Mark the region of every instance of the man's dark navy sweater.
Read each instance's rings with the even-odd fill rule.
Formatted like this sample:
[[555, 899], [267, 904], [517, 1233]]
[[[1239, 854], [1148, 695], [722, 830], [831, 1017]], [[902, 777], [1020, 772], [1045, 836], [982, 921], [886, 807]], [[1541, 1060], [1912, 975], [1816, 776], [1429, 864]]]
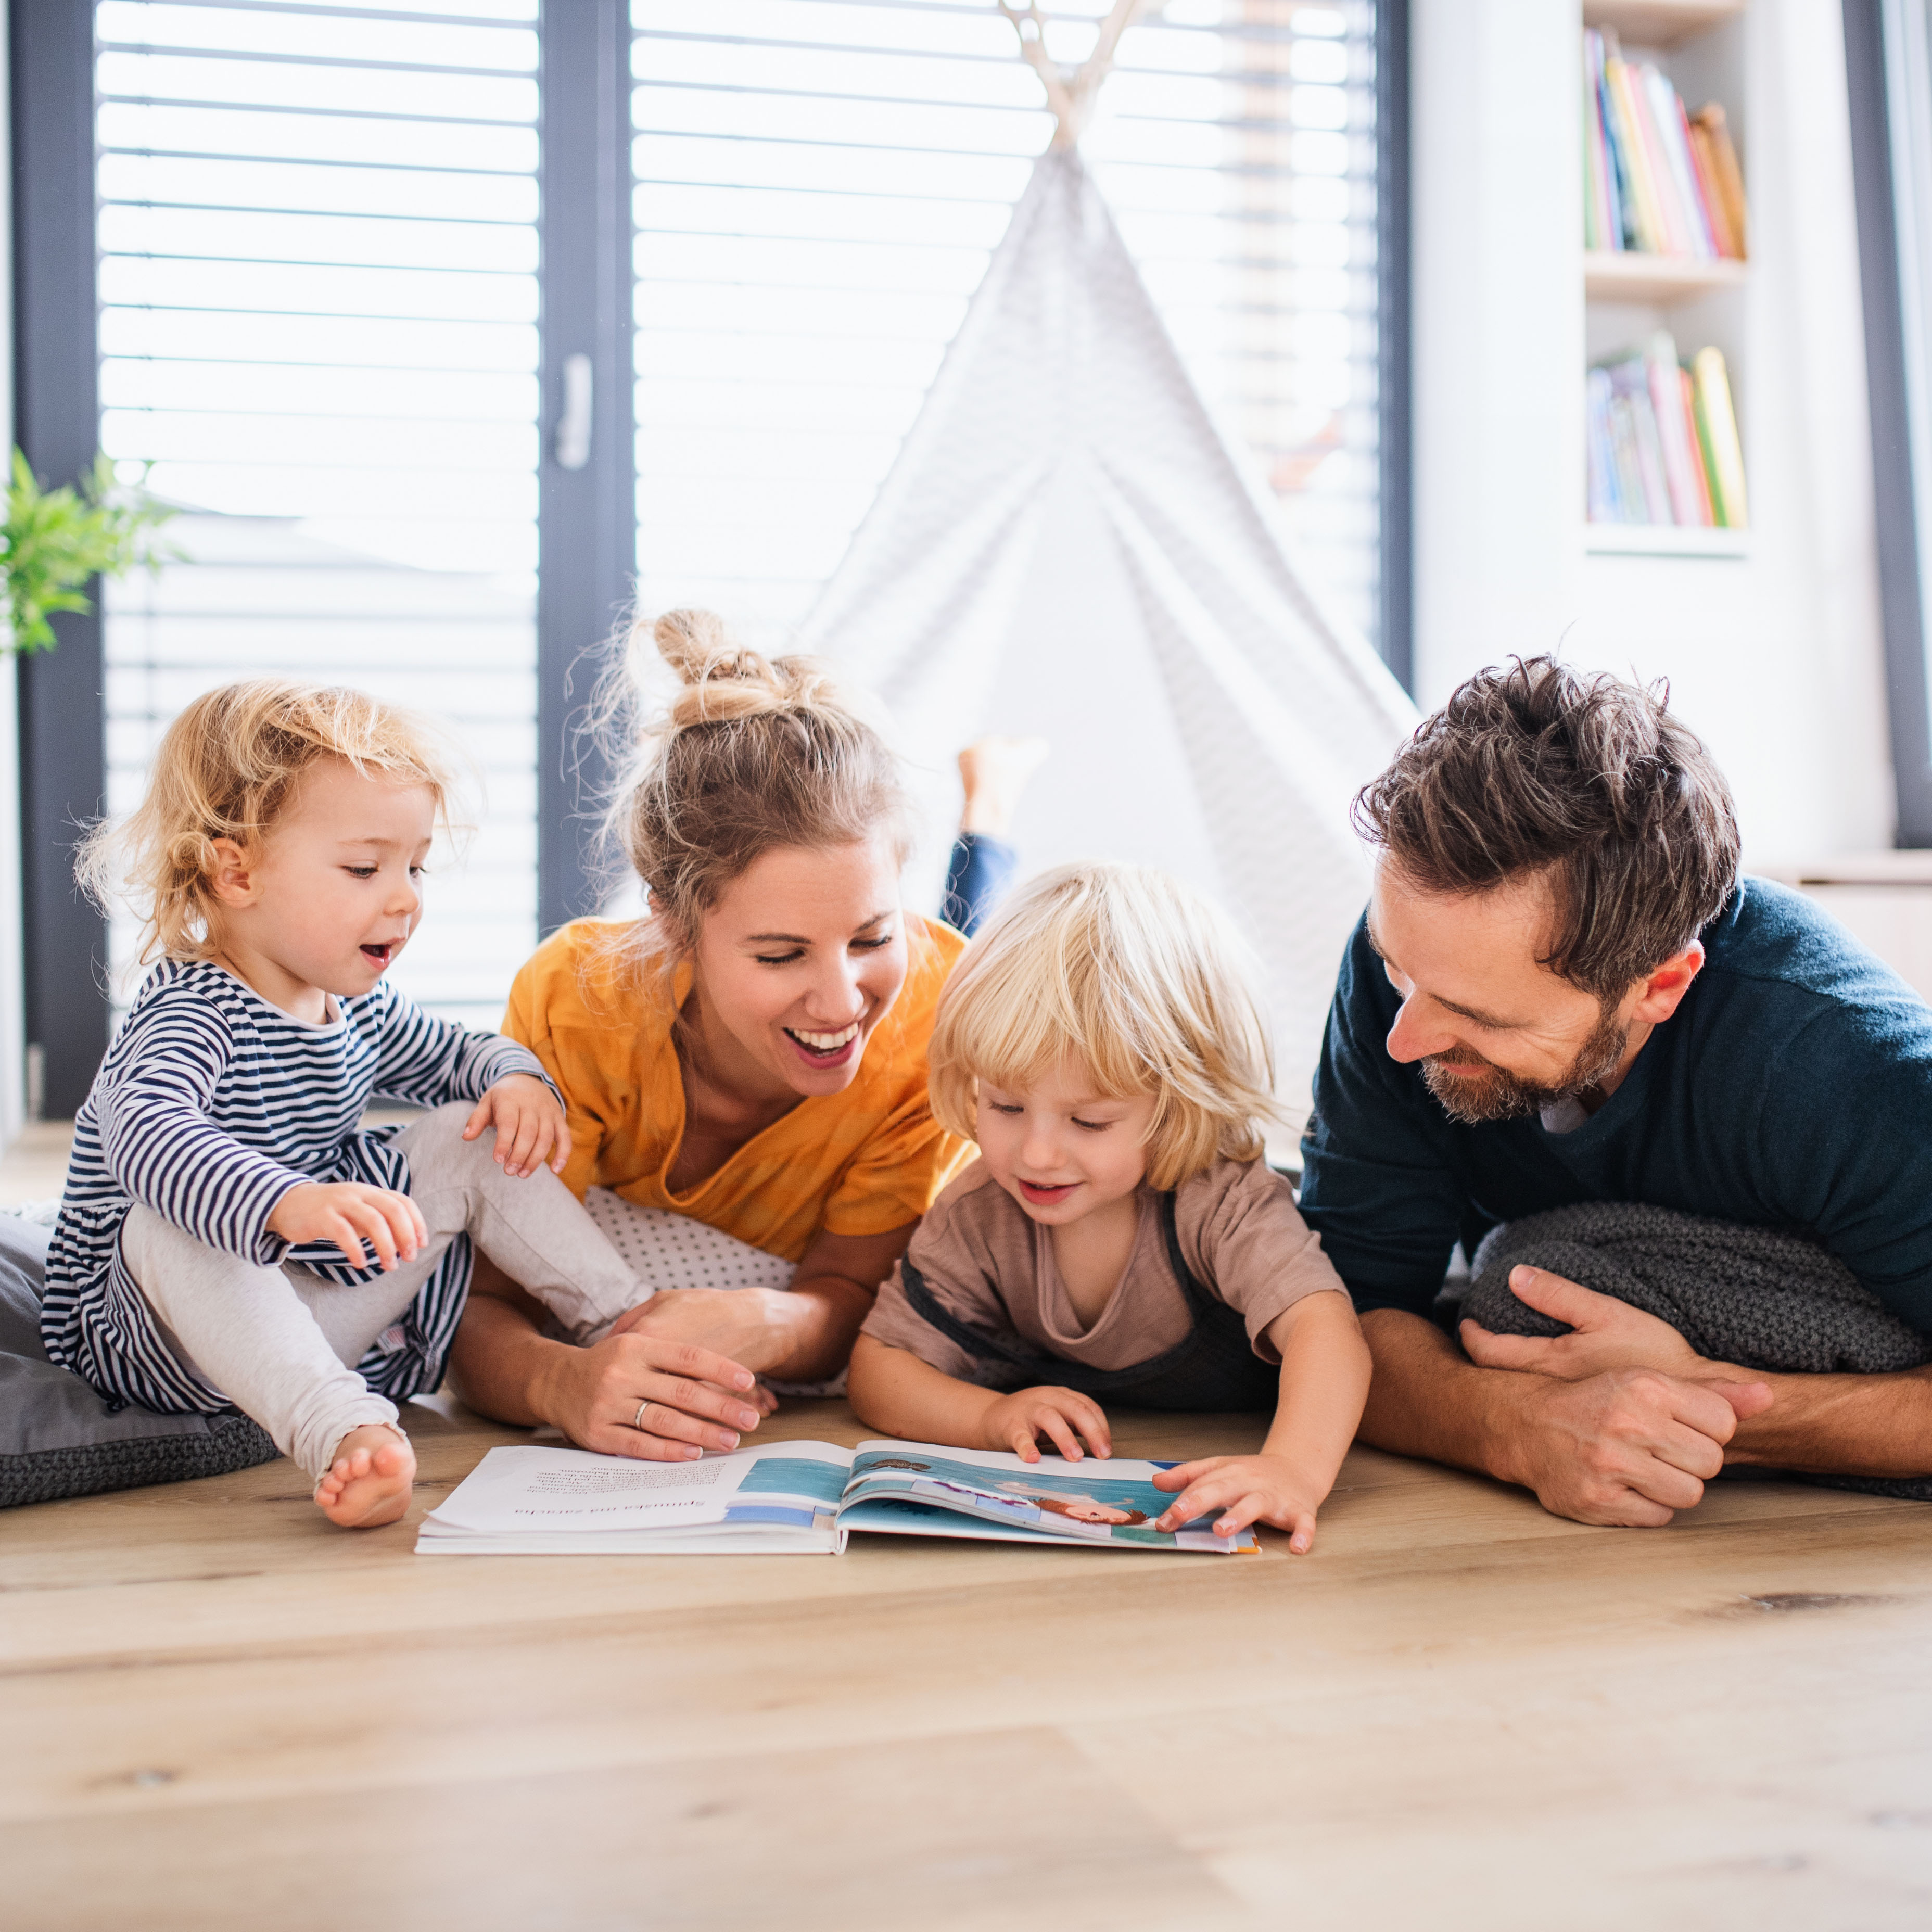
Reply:
[[1570, 1132], [1551, 1133], [1536, 1118], [1472, 1125], [1454, 1122], [1428, 1092], [1418, 1066], [1392, 1060], [1384, 1044], [1400, 1002], [1359, 924], [1345, 956], [1328, 1024], [1304, 1154], [1301, 1208], [1363, 1311], [1387, 1306], [1426, 1313], [1458, 1240], [1468, 1252], [1495, 1223], [1581, 1202], [1633, 1202], [1811, 1235], [1840, 1256], [1889, 1309], [1922, 1331], [1932, 1333], [1932, 1010], [1810, 900], [1749, 878], [1702, 935], [1706, 962], [1672, 1017], [1654, 1030], [1623, 1082], [1598, 1111]]

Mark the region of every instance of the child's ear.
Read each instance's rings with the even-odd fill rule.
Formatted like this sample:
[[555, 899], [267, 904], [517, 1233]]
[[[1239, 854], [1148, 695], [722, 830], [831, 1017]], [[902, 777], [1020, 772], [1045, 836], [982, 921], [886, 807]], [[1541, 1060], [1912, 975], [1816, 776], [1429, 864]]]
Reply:
[[241, 908], [251, 904], [258, 896], [254, 858], [235, 840], [224, 836], [212, 842], [212, 862], [206, 878], [209, 891], [220, 903]]

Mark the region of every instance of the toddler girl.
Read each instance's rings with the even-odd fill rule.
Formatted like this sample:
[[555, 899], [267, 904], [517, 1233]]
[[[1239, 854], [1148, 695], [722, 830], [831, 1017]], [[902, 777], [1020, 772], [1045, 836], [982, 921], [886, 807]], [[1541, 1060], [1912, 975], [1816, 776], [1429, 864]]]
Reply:
[[[81, 877], [97, 896], [124, 883], [146, 916], [143, 959], [158, 956], [77, 1115], [68, 1184], [49, 1255], [42, 1329], [49, 1355], [110, 1397], [174, 1413], [241, 1407], [316, 1481], [316, 1501], [334, 1522], [362, 1526], [395, 1520], [406, 1508], [415, 1463], [394, 1401], [437, 1385], [468, 1284], [471, 1235], [576, 1336], [596, 1333], [643, 1296], [632, 1276], [555, 1176], [569, 1150], [562, 1106], [537, 1059], [516, 1043], [428, 1017], [382, 978], [418, 921], [420, 874], [439, 819], [446, 819], [447, 769], [420, 724], [361, 693], [267, 679], [221, 688], [190, 705], [164, 736], [144, 802], [124, 825], [98, 828], [82, 852]], [[361, 1131], [364, 1108], [376, 1094], [435, 1109], [401, 1130]]]
[[1231, 1535], [1258, 1520], [1289, 1531], [1292, 1550], [1303, 1552], [1364, 1409], [1370, 1364], [1349, 1298], [1282, 1179], [1265, 1166], [1258, 1120], [1276, 1114], [1264, 1024], [1240, 968], [1238, 944], [1206, 904], [1166, 876], [1142, 868], [1090, 863], [1064, 868], [1038, 879], [998, 913], [953, 972], [940, 1000], [928, 1054], [932, 1112], [944, 1126], [978, 1142], [980, 1159], [940, 1194], [866, 1322], [851, 1360], [850, 1400], [869, 1426], [904, 1437], [1038, 1457], [1040, 1436], [1070, 1460], [1112, 1453], [1102, 1398], [1143, 1407], [1207, 1412], [1273, 1406], [1275, 1418], [1259, 1454], [1192, 1462], [1158, 1479], [1181, 1493], [1155, 1526], [1171, 1530], [1216, 1510], [1216, 1533]]

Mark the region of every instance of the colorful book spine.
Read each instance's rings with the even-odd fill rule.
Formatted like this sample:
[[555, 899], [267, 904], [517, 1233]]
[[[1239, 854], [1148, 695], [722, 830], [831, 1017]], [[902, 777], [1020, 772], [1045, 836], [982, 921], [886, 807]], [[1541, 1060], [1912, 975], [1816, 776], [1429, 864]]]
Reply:
[[1586, 379], [1588, 515], [1593, 522], [1704, 527], [1745, 528], [1747, 519], [1742, 459], [1724, 359], [1714, 347], [1701, 350], [1686, 370], [1669, 332], [1659, 330], [1646, 346], [1594, 368]]
[[1742, 259], [1742, 250], [1732, 226], [1729, 208], [1718, 186], [1714, 157], [1708, 128], [1694, 119], [1686, 123], [1693, 162], [1696, 170], [1701, 194], [1714, 230], [1714, 237], [1720, 254], [1726, 258]]
[[1687, 118], [1681, 98], [1658, 70], [1649, 67], [1644, 70], [1652, 124], [1664, 152], [1672, 201], [1681, 232], [1688, 244], [1688, 252], [1704, 260], [1717, 254], [1708, 216], [1703, 208], [1688, 150]]
[[1626, 245], [1624, 218], [1614, 149], [1606, 129], [1602, 35], [1593, 29], [1585, 33], [1585, 84], [1583, 106], [1586, 194], [1586, 248], [1596, 251], [1620, 252]]
[[1667, 77], [1653, 64], [1633, 64], [1623, 60], [1615, 32], [1588, 29], [1583, 34], [1585, 236], [1586, 248], [1615, 252], [1627, 249], [1699, 259], [1743, 258], [1746, 251], [1743, 184], [1722, 108], [1710, 104], [1692, 116]]
[[1591, 370], [1586, 380], [1588, 482], [1588, 516], [1592, 523], [1618, 523], [1630, 520], [1624, 514], [1615, 461], [1611, 422], [1612, 390], [1607, 372], [1600, 368]]
[[1694, 124], [1702, 129], [1710, 148], [1715, 184], [1725, 212], [1727, 224], [1735, 238], [1737, 258], [1744, 259], [1748, 254], [1747, 206], [1741, 170], [1724, 109], [1715, 104], [1706, 104], [1694, 118]]
[[1664, 223], [1638, 116], [1635, 92], [1627, 65], [1613, 54], [1606, 60], [1606, 85], [1612, 108], [1611, 126], [1626, 178], [1630, 183], [1633, 212], [1634, 246], [1643, 252], [1670, 253], [1668, 233]]
[[1692, 362], [1697, 424], [1714, 506], [1720, 526], [1738, 530], [1748, 527], [1748, 509], [1740, 440], [1724, 358], [1714, 346], [1699, 350]]
[[1680, 367], [1676, 344], [1668, 332], [1659, 331], [1653, 338], [1645, 358], [1645, 371], [1665, 471], [1672, 520], [1678, 526], [1696, 526], [1706, 522], [1698, 478], [1702, 461], [1694, 424], [1684, 412]]

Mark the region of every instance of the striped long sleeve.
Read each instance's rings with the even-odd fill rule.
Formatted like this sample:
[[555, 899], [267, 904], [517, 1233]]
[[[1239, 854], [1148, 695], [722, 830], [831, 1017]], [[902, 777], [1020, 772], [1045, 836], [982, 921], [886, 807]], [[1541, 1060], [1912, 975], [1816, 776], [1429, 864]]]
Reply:
[[[346, 1261], [326, 1242], [289, 1250], [266, 1228], [276, 1202], [294, 1184], [349, 1181], [406, 1192], [411, 1179], [391, 1129], [364, 1130], [362, 1118], [376, 1092], [427, 1106], [474, 1100], [512, 1072], [548, 1078], [537, 1058], [516, 1042], [431, 1018], [384, 982], [367, 994], [339, 1000], [337, 1016], [322, 1026], [307, 1025], [263, 1000], [233, 975], [208, 962], [166, 962], [144, 983], [79, 1114], [60, 1216], [50, 1248], [40, 1325], [49, 1358], [81, 1374], [104, 1394], [161, 1409], [198, 1410], [218, 1402], [174, 1357], [118, 1252], [122, 1222], [138, 1201], [209, 1245], [262, 1265], [291, 1262], [345, 1284], [364, 1277], [370, 1264]], [[367, 1378], [395, 1399], [437, 1385], [468, 1286], [470, 1246], [458, 1240], [401, 1324], [402, 1340], [359, 1364]]]
[[514, 1073], [528, 1074], [555, 1088], [541, 1061], [528, 1048], [500, 1035], [474, 1032], [456, 1022], [433, 1018], [385, 982], [380, 990], [387, 996], [387, 1006], [373, 1021], [380, 1028], [380, 1049], [374, 1074], [375, 1094], [430, 1108], [458, 1100], [478, 1101], [491, 1085]]
[[129, 1201], [142, 1203], [211, 1246], [262, 1265], [279, 1259], [284, 1244], [266, 1226], [281, 1196], [311, 1177], [266, 1151], [246, 1147], [208, 1118], [208, 1107], [232, 1059], [232, 1034], [218, 1009], [191, 995], [158, 1000], [128, 1024], [130, 1033], [139, 1028], [118, 1077], [96, 1089], [101, 1157], [107, 1173]]

